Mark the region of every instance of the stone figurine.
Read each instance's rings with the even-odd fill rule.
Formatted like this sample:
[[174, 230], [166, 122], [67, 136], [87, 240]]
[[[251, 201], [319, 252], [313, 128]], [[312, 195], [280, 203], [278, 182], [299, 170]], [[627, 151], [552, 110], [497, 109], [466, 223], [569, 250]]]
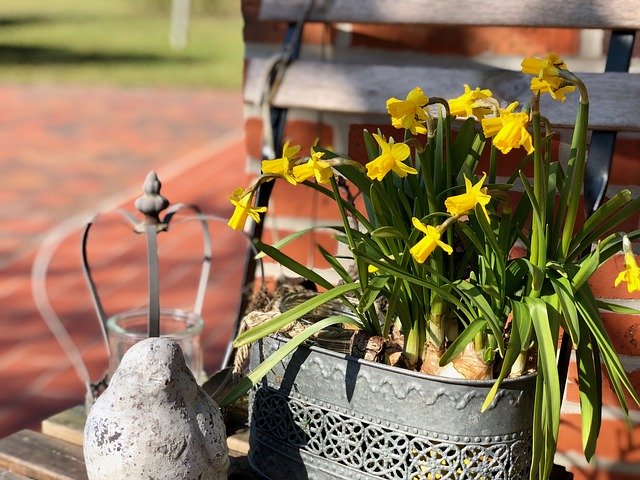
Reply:
[[151, 338], [135, 344], [124, 356], [107, 389], [96, 401], [88, 415], [84, 432], [84, 454], [89, 480], [211, 480], [226, 479], [229, 463], [224, 423], [218, 406], [197, 383], [186, 365], [180, 348], [174, 341], [164, 338]]

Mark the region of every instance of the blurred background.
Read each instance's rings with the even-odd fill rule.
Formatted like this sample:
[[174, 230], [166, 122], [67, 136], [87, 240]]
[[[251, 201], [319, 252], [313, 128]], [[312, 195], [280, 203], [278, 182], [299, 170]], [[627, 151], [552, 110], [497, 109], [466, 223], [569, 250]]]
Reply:
[[[0, 319], [0, 438], [22, 428], [37, 428], [42, 418], [84, 401], [85, 389], [77, 365], [70, 361], [37, 310], [32, 296], [31, 269], [37, 256], [52, 256], [44, 284], [46, 296], [80, 351], [92, 380], [100, 378], [106, 367], [106, 351], [80, 268], [80, 231], [94, 213], [110, 211], [120, 206], [133, 211], [132, 201], [141, 194], [147, 171], [156, 170], [163, 184], [162, 193], [172, 202], [197, 203], [205, 212], [227, 217], [231, 211], [226, 195], [244, 182], [244, 150], [241, 88], [243, 59], [242, 24], [239, 2], [231, 0], [83, 0], [0, 0]], [[144, 305], [147, 300], [145, 242], [111, 215], [100, 216], [89, 243], [89, 255], [108, 314]], [[212, 222], [215, 258], [220, 252], [229, 264], [215, 264], [203, 313], [206, 325], [202, 338], [207, 371], [217, 370], [237, 303], [218, 288], [238, 280], [244, 243], [231, 237], [223, 222]], [[162, 306], [188, 309], [193, 304], [202, 245], [197, 227], [185, 221], [160, 238]]]

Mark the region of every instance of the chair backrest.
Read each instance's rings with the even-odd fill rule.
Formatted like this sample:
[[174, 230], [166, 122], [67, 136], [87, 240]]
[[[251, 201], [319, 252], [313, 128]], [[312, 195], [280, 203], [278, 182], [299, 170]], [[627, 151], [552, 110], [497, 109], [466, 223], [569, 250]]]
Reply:
[[[419, 81], [425, 91], [436, 92], [443, 98], [457, 96], [461, 82], [489, 88], [502, 100], [526, 102], [529, 98], [528, 80], [517, 72], [493, 68], [460, 58], [426, 64], [412, 64], [408, 61], [393, 65], [372, 63], [372, 57], [338, 58], [333, 61], [299, 60], [290, 65], [273, 99], [273, 105], [283, 108], [293, 108], [369, 116], [385, 114], [386, 98], [403, 95]], [[307, 22], [314, 22], [440, 26], [495, 26], [588, 29], [598, 28], [612, 31], [640, 29], [640, 2], [631, 0], [565, 1], [550, 1], [506, 2], [499, 0], [483, 0], [472, 2], [461, 0], [446, 1], [430, 0], [399, 2], [392, 0], [334, 0], [315, 2], [307, 17]], [[589, 88], [591, 103], [590, 126], [595, 130], [640, 131], [640, 118], [637, 114], [640, 83], [638, 75], [617, 72], [585, 73], [581, 76]], [[260, 19], [296, 22], [306, 2], [302, 0], [261, 0]], [[260, 90], [260, 81], [265, 62], [256, 59], [250, 62], [245, 84], [245, 101], [256, 104]], [[556, 126], [572, 125], [576, 114], [564, 105], [550, 102], [543, 109]], [[472, 12], [460, 14], [471, 8]]]

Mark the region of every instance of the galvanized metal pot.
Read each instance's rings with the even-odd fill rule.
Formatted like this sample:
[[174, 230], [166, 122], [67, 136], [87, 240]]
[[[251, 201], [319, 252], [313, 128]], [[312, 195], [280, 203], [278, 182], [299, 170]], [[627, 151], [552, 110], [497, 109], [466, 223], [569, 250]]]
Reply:
[[[301, 347], [272, 370], [252, 392], [250, 402], [250, 443], [249, 462], [258, 473], [271, 480], [343, 479], [356, 480], [391, 479], [395, 480], [435, 478], [456, 480], [501, 479], [510, 480], [529, 479], [531, 440], [535, 379], [533, 375], [505, 381], [489, 409], [481, 414], [480, 407], [493, 381], [465, 381], [428, 376], [362, 360], [315, 347]], [[258, 365], [287, 340], [268, 336], [253, 346], [251, 357], [252, 367]]]

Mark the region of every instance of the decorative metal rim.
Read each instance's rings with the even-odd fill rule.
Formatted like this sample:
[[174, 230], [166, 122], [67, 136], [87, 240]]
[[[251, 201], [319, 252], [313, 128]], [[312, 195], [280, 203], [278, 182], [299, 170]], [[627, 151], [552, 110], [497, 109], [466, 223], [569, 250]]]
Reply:
[[[354, 362], [391, 373], [402, 375], [406, 375], [411, 377], [428, 379], [442, 383], [458, 385], [469, 385], [484, 386], [489, 388], [495, 383], [496, 379], [476, 380], [462, 379], [432, 375], [429, 375], [421, 372], [402, 369], [384, 364], [370, 361], [345, 354], [343, 354], [314, 345], [307, 345], [303, 344], [297, 348], [306, 348], [310, 350], [347, 361]], [[528, 374], [517, 377], [504, 379], [501, 384], [505, 386], [516, 386], [521, 383], [526, 382], [531, 378], [537, 376], [537, 372]], [[282, 343], [286, 343], [289, 339], [279, 335], [274, 335], [273, 338]]]

